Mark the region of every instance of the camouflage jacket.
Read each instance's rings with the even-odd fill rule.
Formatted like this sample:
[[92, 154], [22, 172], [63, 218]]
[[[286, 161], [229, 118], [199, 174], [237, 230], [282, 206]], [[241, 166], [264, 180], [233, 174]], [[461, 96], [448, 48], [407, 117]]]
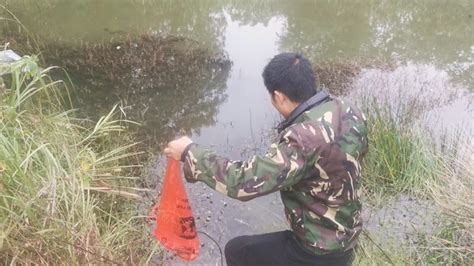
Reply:
[[[360, 194], [361, 161], [368, 148], [367, 139], [367, 127], [365, 117], [358, 108], [344, 101], [332, 97], [324, 92], [320, 92], [301, 105], [280, 125], [278, 142], [272, 144], [264, 156], [255, 156], [247, 161], [234, 161], [218, 156], [210, 150], [193, 143], [183, 155], [185, 177], [189, 182], [202, 181], [212, 188], [233, 198], [245, 201], [277, 191], [280, 191], [285, 213], [296, 238], [303, 248], [317, 255], [321, 255], [345, 251], [353, 248], [362, 229]], [[319, 97], [319, 102], [314, 103], [314, 99]]]

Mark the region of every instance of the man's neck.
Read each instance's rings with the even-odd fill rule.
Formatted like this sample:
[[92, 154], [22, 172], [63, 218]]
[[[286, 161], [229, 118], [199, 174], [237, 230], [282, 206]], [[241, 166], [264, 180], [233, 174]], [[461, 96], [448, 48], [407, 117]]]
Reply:
[[289, 102], [287, 106], [285, 108], [285, 114], [283, 114], [283, 117], [286, 119], [290, 116], [293, 111], [300, 105], [300, 103], [294, 102]]
[[320, 104], [328, 99], [329, 99], [330, 95], [326, 92], [325, 91], [321, 91], [306, 101], [302, 103], [295, 108], [290, 113], [288, 117], [285, 117], [285, 120], [280, 123], [277, 127], [279, 133], [285, 129], [287, 127], [292, 124], [299, 115], [305, 111], [315, 106]]

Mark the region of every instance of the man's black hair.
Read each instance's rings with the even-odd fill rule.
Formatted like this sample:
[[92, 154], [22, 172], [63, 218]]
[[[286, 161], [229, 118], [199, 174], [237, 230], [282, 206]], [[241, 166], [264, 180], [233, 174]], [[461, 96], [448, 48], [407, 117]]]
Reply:
[[317, 92], [316, 83], [316, 78], [311, 63], [306, 58], [299, 54], [293, 53], [282, 53], [275, 56], [266, 66], [262, 74], [266, 88], [273, 95], [274, 91], [277, 90], [283, 93], [291, 100], [295, 102], [301, 103], [312, 97]]

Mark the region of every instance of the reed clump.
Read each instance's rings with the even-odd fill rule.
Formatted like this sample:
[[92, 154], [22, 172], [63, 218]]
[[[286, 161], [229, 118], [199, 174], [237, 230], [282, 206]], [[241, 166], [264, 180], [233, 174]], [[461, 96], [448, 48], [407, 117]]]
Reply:
[[72, 110], [64, 110], [62, 106], [67, 99], [64, 82], [52, 79], [49, 74], [53, 68], [40, 69], [35, 58], [26, 56], [19, 61], [0, 65], [0, 243], [0, 260], [2, 264], [80, 264], [127, 263], [134, 264], [147, 259], [153, 249], [144, 218], [139, 216], [136, 209], [136, 201], [141, 199], [134, 175], [139, 171], [140, 166], [136, 159], [139, 154], [125, 132], [128, 121], [120, 119], [114, 109], [96, 123], [75, 118]]

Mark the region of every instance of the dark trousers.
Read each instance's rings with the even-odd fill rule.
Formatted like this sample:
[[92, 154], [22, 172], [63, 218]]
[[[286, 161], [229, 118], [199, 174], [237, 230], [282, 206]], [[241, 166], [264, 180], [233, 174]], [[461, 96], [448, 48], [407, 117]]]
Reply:
[[312, 254], [308, 251], [304, 250], [295, 240], [292, 231], [283, 231], [266, 234], [246, 236], [240, 236], [230, 240], [226, 245], [225, 250], [225, 255], [228, 266], [247, 266], [280, 265], [284, 266], [295, 265], [310, 265], [317, 266], [321, 265], [342, 266], [350, 265], [352, 257], [352, 250], [342, 253], [319, 256]]

